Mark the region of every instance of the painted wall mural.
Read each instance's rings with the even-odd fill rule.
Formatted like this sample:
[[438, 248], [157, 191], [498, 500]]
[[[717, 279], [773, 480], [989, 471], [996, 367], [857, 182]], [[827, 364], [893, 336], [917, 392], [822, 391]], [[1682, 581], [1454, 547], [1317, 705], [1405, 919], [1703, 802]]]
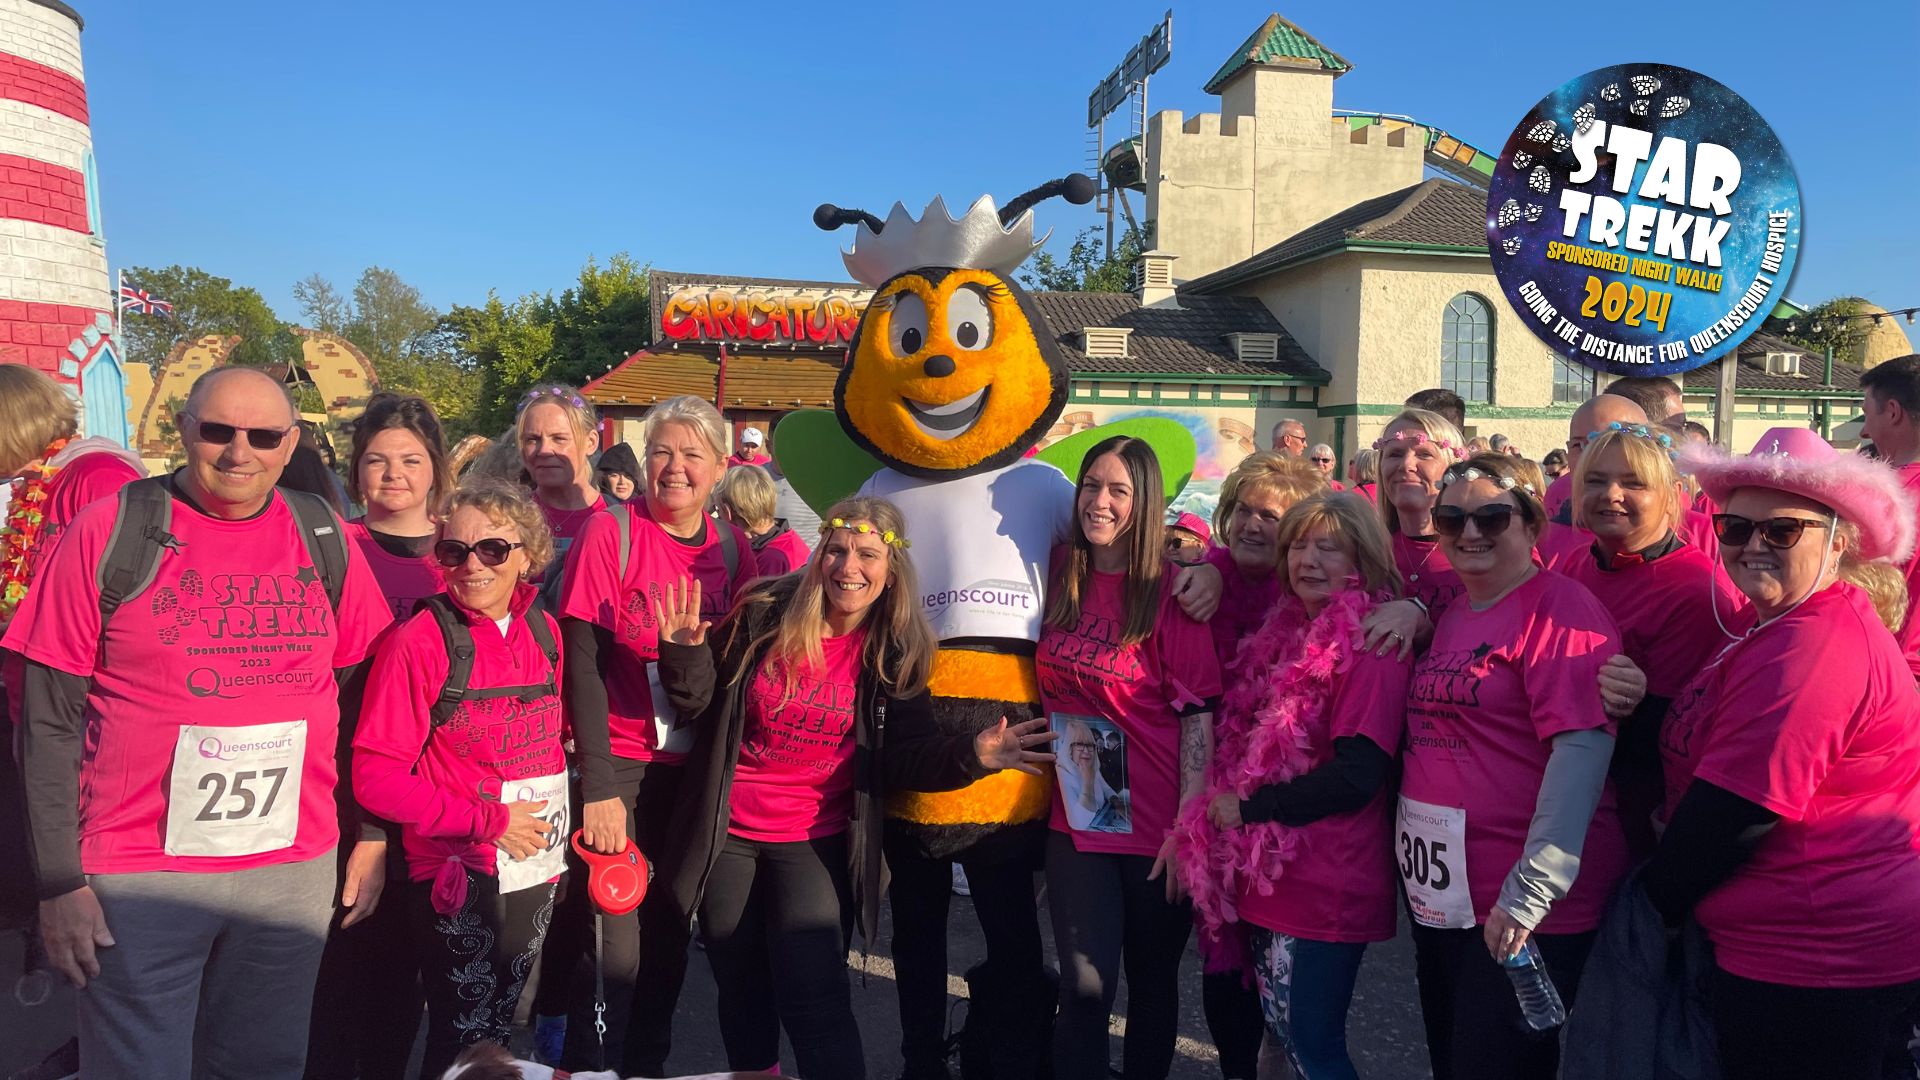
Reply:
[[1180, 423], [1191, 433], [1196, 445], [1196, 463], [1193, 475], [1182, 490], [1172, 496], [1171, 512], [1191, 511], [1211, 521], [1219, 496], [1221, 481], [1241, 460], [1256, 449], [1257, 413], [1251, 405], [1239, 408], [1208, 408], [1169, 406], [1111, 405], [1076, 403], [1069, 405], [1041, 443], [1042, 447], [1077, 433], [1115, 421], [1140, 418], [1164, 418]]

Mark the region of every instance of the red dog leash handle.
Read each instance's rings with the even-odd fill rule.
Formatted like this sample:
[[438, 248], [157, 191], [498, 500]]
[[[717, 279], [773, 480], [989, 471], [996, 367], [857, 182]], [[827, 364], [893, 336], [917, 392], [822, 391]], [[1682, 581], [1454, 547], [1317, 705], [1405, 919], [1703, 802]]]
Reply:
[[572, 848], [588, 867], [587, 893], [596, 906], [609, 915], [624, 915], [637, 909], [644, 899], [654, 872], [652, 865], [628, 839], [621, 852], [607, 856], [589, 848], [581, 841], [585, 830], [577, 830], [571, 835]]

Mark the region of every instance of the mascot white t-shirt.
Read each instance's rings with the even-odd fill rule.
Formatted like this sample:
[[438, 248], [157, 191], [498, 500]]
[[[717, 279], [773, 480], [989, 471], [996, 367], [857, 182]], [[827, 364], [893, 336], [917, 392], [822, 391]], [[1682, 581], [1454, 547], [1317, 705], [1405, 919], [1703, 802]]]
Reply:
[[1076, 486], [1054, 466], [1027, 458], [1003, 468], [966, 477], [924, 481], [884, 468], [865, 483], [858, 494], [886, 498], [902, 510], [912, 542], [911, 556], [923, 587], [922, 605], [938, 639], [995, 638], [1038, 642], [1044, 613], [1043, 592], [1052, 548], [1069, 539]]

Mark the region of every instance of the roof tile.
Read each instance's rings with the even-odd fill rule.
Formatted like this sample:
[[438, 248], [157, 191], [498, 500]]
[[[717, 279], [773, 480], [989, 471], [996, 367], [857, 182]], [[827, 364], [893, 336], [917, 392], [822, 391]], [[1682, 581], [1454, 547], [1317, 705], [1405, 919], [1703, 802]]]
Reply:
[[1278, 64], [1290, 66], [1316, 66], [1340, 75], [1352, 69], [1351, 63], [1319, 42], [1311, 35], [1275, 12], [1247, 39], [1205, 85], [1204, 92], [1211, 94], [1218, 93], [1223, 85], [1247, 66], [1254, 64]]
[[[1258, 300], [1249, 297], [1180, 295], [1178, 308], [1168, 305], [1143, 307], [1135, 293], [1042, 292], [1031, 294], [1074, 373], [1233, 375], [1323, 381], [1330, 377]], [[1086, 357], [1080, 332], [1087, 327], [1131, 328], [1126, 358]], [[1235, 333], [1277, 334], [1280, 354], [1274, 363], [1252, 363], [1239, 360], [1228, 335]]]

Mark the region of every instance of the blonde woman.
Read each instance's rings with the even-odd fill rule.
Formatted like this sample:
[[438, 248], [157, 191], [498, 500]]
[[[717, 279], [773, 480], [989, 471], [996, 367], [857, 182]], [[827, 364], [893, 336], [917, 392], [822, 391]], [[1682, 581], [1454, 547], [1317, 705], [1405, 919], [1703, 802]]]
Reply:
[[[536, 603], [531, 577], [552, 555], [544, 517], [522, 489], [495, 482], [456, 491], [432, 552], [447, 587], [385, 638], [376, 657], [354, 746], [353, 789], [367, 809], [399, 824], [409, 878], [412, 934], [418, 946], [429, 1019], [423, 1076], [438, 1076], [464, 1047], [483, 1040], [507, 1043], [517, 1002], [549, 924], [569, 820], [557, 624]], [[472, 654], [469, 682], [451, 716], [439, 713], [452, 661], [447, 643], [465, 641]]]
[[819, 547], [799, 574], [761, 582], [733, 609], [710, 645], [699, 580], [681, 582], [652, 604], [662, 637], [660, 665], [671, 694], [688, 705], [704, 707], [674, 816], [662, 898], [682, 926], [696, 913], [719, 991], [719, 1025], [730, 1069], [745, 1071], [777, 1067], [783, 1026], [802, 1075], [830, 1080], [865, 1075], [860, 1036], [852, 1009], [844, 956], [856, 917], [870, 946], [875, 939], [880, 889], [883, 806], [887, 790], [951, 791], [1006, 767], [1033, 773], [1053, 761], [1045, 719], [999, 725], [971, 738], [939, 734], [926, 687], [936, 641], [916, 601], [918, 590], [900, 512], [884, 499], [852, 497], [829, 510]]
[[[643, 420], [639, 487], [632, 502], [590, 516], [568, 558], [557, 605], [567, 657], [566, 695], [580, 773], [582, 842], [597, 852], [616, 854], [631, 840], [651, 860], [669, 847], [668, 832], [697, 711], [675, 702], [663, 687], [657, 666], [660, 635], [650, 604], [660, 592], [683, 578], [699, 582], [702, 618], [717, 622], [759, 573], [757, 559], [743, 530], [708, 516], [711, 495], [725, 469], [724, 424], [713, 404], [687, 395], [657, 404]], [[687, 924], [662, 917], [650, 900], [639, 911], [605, 919], [601, 960], [607, 984], [607, 1068], [621, 1067], [624, 1075], [663, 1076], [672, 1015], [686, 964]], [[591, 921], [583, 889], [565, 900], [556, 925], [536, 1006], [543, 1059], [559, 1052], [572, 962], [589, 941]], [[566, 1062], [577, 1069], [598, 1063]], [[527, 411], [554, 411], [538, 404]]]
[[776, 484], [763, 467], [755, 465], [732, 465], [716, 489], [717, 500], [724, 516], [747, 533], [760, 564], [760, 571], [767, 576], [779, 576], [797, 569], [807, 562], [811, 552], [807, 541], [790, 528], [786, 520], [775, 517], [778, 493]]

